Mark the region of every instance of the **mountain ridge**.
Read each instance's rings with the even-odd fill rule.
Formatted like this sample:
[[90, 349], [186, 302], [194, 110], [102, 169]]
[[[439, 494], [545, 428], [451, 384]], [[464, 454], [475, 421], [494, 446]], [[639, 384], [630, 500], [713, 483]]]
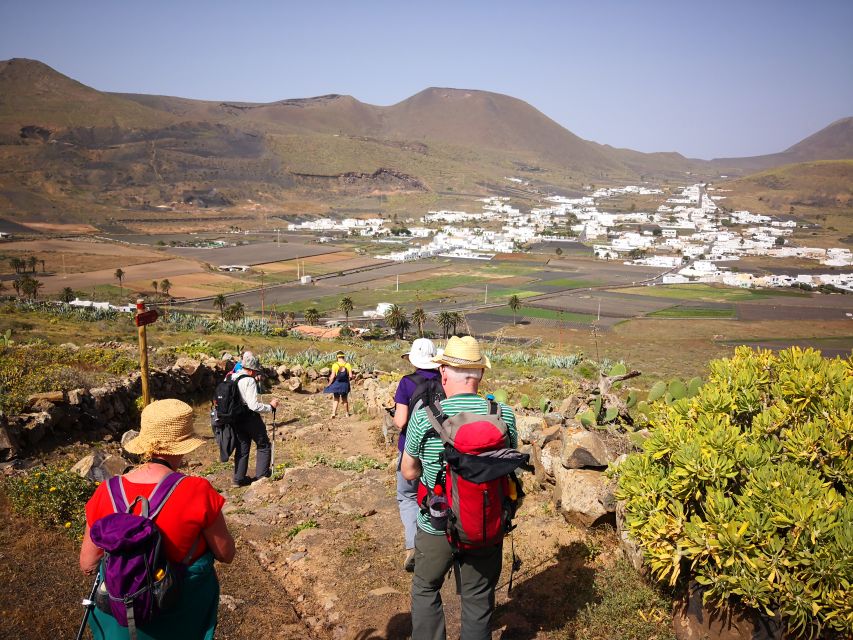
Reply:
[[[509, 175], [523, 176], [536, 190], [577, 189], [585, 184], [661, 179], [679, 182], [765, 168], [798, 161], [822, 160], [821, 154], [853, 158], [853, 118], [842, 119], [780, 153], [752, 158], [690, 159], [675, 151], [647, 153], [586, 141], [521, 99], [484, 90], [429, 87], [390, 106], [371, 105], [345, 94], [283, 99], [268, 103], [202, 100], [145, 94], [101, 92], [63, 75], [41, 62], [18, 58], [0, 62], [0, 169], [14, 167], [19, 181], [0, 177], [0, 212], [17, 207], [27, 210], [72, 203], [78, 208], [96, 203], [124, 207], [173, 202], [183, 191], [214, 188], [228, 194], [228, 199], [280, 202], [291, 197], [329, 199], [366, 196], [375, 192], [408, 192], [410, 186], [433, 193], [489, 193]], [[412, 180], [375, 182], [380, 168], [406, 176]], [[306, 180], [306, 176], [322, 176], [328, 181]]]

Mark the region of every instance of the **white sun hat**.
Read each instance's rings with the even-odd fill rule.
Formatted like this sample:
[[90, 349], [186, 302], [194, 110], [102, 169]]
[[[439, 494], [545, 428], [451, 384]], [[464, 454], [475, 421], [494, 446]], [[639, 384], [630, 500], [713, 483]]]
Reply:
[[438, 354], [435, 345], [430, 339], [424, 338], [419, 338], [413, 341], [409, 351], [400, 357], [408, 359], [411, 364], [417, 368], [424, 369], [437, 369], [440, 365], [432, 360]]

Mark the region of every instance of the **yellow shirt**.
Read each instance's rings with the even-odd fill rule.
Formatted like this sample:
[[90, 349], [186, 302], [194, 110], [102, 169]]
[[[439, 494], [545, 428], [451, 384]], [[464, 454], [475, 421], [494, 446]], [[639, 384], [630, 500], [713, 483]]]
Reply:
[[331, 373], [332, 377], [335, 377], [342, 367], [347, 369], [348, 376], [351, 377], [352, 373], [352, 365], [347, 362], [341, 363], [336, 361], [331, 368]]

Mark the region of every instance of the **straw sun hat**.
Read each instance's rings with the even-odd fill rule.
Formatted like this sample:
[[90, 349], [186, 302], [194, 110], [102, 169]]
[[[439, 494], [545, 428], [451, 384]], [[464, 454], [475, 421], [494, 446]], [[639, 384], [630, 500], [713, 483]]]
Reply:
[[126, 443], [124, 447], [128, 452], [139, 455], [151, 454], [170, 455], [185, 455], [203, 444], [204, 440], [195, 436], [193, 428], [193, 408], [186, 403], [176, 399], [165, 399], [153, 402], [144, 408], [141, 415], [140, 435]]
[[490, 369], [491, 365], [487, 356], [482, 353], [480, 346], [476, 339], [471, 336], [453, 336], [448, 341], [443, 353], [436, 355], [432, 360], [440, 365], [446, 365], [463, 369]]

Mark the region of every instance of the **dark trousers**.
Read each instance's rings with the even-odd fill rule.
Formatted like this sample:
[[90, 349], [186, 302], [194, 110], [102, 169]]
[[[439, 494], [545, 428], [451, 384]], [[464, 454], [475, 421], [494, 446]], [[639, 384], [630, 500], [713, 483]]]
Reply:
[[237, 441], [235, 463], [234, 480], [240, 482], [246, 477], [251, 446], [252, 441], [256, 444], [256, 478], [270, 475], [271, 453], [271, 443], [266, 431], [266, 427], [260, 414], [253, 412], [249, 415], [235, 424], [234, 430]]
[[[440, 591], [446, 575], [454, 563], [451, 546], [444, 535], [432, 535], [418, 529], [415, 539], [415, 567], [412, 588], [412, 640], [446, 640], [446, 631], [442, 599]], [[489, 640], [491, 636], [489, 625], [495, 606], [495, 590], [502, 568], [502, 544], [490, 548], [464, 551], [457, 568], [462, 603], [461, 620], [461, 640]]]

